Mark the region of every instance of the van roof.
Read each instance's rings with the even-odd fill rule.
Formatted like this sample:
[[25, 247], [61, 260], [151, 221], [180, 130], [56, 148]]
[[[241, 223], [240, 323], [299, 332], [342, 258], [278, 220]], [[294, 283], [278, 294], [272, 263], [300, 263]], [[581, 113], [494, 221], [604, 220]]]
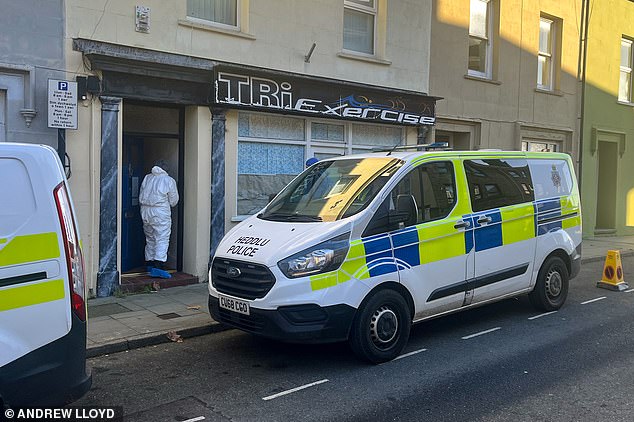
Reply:
[[359, 158], [366, 158], [389, 157], [400, 159], [406, 162], [410, 162], [417, 161], [424, 157], [453, 157], [460, 156], [474, 158], [516, 157], [537, 158], [551, 158], [566, 159], [570, 156], [564, 153], [546, 152], [507, 151], [480, 150], [470, 151], [461, 150], [419, 151], [404, 151], [395, 151], [390, 153], [386, 151], [364, 153], [330, 158], [338, 160], [342, 159]]

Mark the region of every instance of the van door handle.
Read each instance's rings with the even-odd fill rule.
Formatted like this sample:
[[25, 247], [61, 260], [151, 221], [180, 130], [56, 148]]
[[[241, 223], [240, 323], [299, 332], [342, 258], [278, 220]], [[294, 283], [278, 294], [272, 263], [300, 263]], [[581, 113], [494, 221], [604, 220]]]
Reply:
[[487, 216], [481, 216], [477, 221], [479, 224], [490, 223], [492, 222], [492, 218]]
[[457, 222], [456, 223], [454, 226], [455, 229], [468, 228], [470, 225], [471, 224], [467, 221], [462, 220]]

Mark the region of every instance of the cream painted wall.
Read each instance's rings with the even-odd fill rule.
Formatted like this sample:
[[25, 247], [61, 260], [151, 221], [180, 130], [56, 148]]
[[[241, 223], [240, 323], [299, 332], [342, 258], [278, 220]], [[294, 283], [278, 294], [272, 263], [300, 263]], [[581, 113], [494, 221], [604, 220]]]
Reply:
[[[468, 65], [468, 46], [469, 0], [435, 0], [432, 16], [432, 36], [430, 74], [430, 94], [445, 97], [436, 104], [440, 128], [463, 122], [467, 125], [479, 124], [479, 137], [472, 142], [472, 148], [487, 148], [520, 149], [520, 138], [517, 123], [561, 131], [576, 140], [578, 111], [576, 70], [577, 66], [579, 30], [577, 26], [580, 18], [581, 0], [564, 1], [550, 0], [499, 0], [499, 37], [494, 38], [494, 70], [491, 82], [466, 77]], [[563, 35], [561, 39], [561, 71], [558, 85], [553, 93], [538, 92], [536, 88], [539, 23], [540, 13], [557, 17], [563, 20]], [[573, 155], [577, 155], [577, 141], [571, 143]]]
[[[142, 4], [151, 8], [151, 28], [149, 34], [134, 32], [135, 4], [124, 0], [67, 0], [65, 4], [66, 23], [64, 44], [67, 80], [74, 80], [77, 75], [100, 74], [90, 70], [79, 52], [72, 50], [72, 39], [81, 38], [287, 71], [425, 92], [429, 90], [430, 33], [432, 0], [380, 0], [380, 10], [386, 10], [377, 20], [379, 31], [385, 33], [384, 48], [377, 48], [378, 56], [374, 59], [351, 58], [341, 55], [343, 34], [343, 0], [315, 0], [311, 1], [281, 0], [272, 1], [240, 0], [249, 15], [243, 15], [244, 33], [229, 33], [202, 27], [194, 27], [186, 22], [186, 0], [174, 0], [169, 3], [159, 0], [147, 0]], [[89, 287], [95, 291], [99, 251], [100, 148], [101, 140], [101, 104], [98, 97], [90, 97], [79, 106], [79, 129], [67, 132], [67, 150], [73, 161], [73, 177], [70, 182], [83, 241]], [[186, 164], [184, 251], [184, 270], [206, 280], [209, 243], [208, 225], [210, 204], [210, 147], [211, 119], [207, 107], [195, 107], [187, 109], [186, 126]], [[226, 198], [235, 198], [237, 185], [234, 175], [237, 170], [237, 112], [227, 112], [226, 154]], [[236, 214], [236, 201], [229, 199], [226, 203], [225, 223], [228, 230], [233, 224], [230, 218]], [[303, 59], [314, 41], [317, 45], [309, 63]], [[119, 147], [122, 141], [123, 103], [119, 115]], [[415, 130], [408, 130], [408, 142], [415, 142]]]
[[194, 106], [186, 108], [185, 119], [185, 125], [184, 168], [185, 172], [184, 195], [183, 271], [198, 276], [200, 281], [208, 281], [208, 276], [207, 268], [209, 259], [209, 250], [210, 234], [209, 225], [211, 205], [211, 115], [208, 107], [201, 107]]
[[[135, 32], [135, 4], [125, 0], [68, 0], [66, 10], [68, 39], [83, 38], [256, 66], [426, 92], [428, 88], [429, 38], [431, 0], [379, 0], [387, 15], [380, 18], [385, 20], [385, 55], [377, 58], [390, 64], [341, 57], [343, 33], [343, 0], [323, 0], [301, 1], [294, 0], [252, 1], [241, 0], [248, 10], [248, 29], [243, 33], [231, 33], [193, 27], [186, 22], [186, 0], [172, 0], [168, 7], [163, 0], [147, 0], [142, 4], [150, 8], [151, 28], [149, 34]], [[317, 45], [309, 63], [304, 63], [304, 58], [314, 41]]]

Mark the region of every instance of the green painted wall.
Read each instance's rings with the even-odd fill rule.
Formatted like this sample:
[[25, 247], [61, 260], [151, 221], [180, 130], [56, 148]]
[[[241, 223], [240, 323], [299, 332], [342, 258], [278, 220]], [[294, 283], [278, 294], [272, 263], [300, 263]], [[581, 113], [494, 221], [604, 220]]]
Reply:
[[[620, 51], [620, 41], [623, 36], [634, 39], [634, 2], [627, 0], [591, 0], [591, 9], [589, 26], [583, 128], [582, 167], [581, 173], [582, 187], [583, 228], [584, 236], [593, 236], [599, 234], [634, 235], [634, 104], [622, 104], [617, 101], [619, 81]], [[613, 229], [603, 231], [597, 229]]]

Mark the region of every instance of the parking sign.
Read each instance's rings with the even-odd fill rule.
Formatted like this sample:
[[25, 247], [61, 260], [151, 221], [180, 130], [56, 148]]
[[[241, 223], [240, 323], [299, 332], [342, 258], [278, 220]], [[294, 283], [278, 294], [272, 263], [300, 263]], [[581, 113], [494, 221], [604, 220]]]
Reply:
[[48, 80], [48, 127], [62, 129], [77, 129], [77, 83], [68, 81], [58, 80]]

